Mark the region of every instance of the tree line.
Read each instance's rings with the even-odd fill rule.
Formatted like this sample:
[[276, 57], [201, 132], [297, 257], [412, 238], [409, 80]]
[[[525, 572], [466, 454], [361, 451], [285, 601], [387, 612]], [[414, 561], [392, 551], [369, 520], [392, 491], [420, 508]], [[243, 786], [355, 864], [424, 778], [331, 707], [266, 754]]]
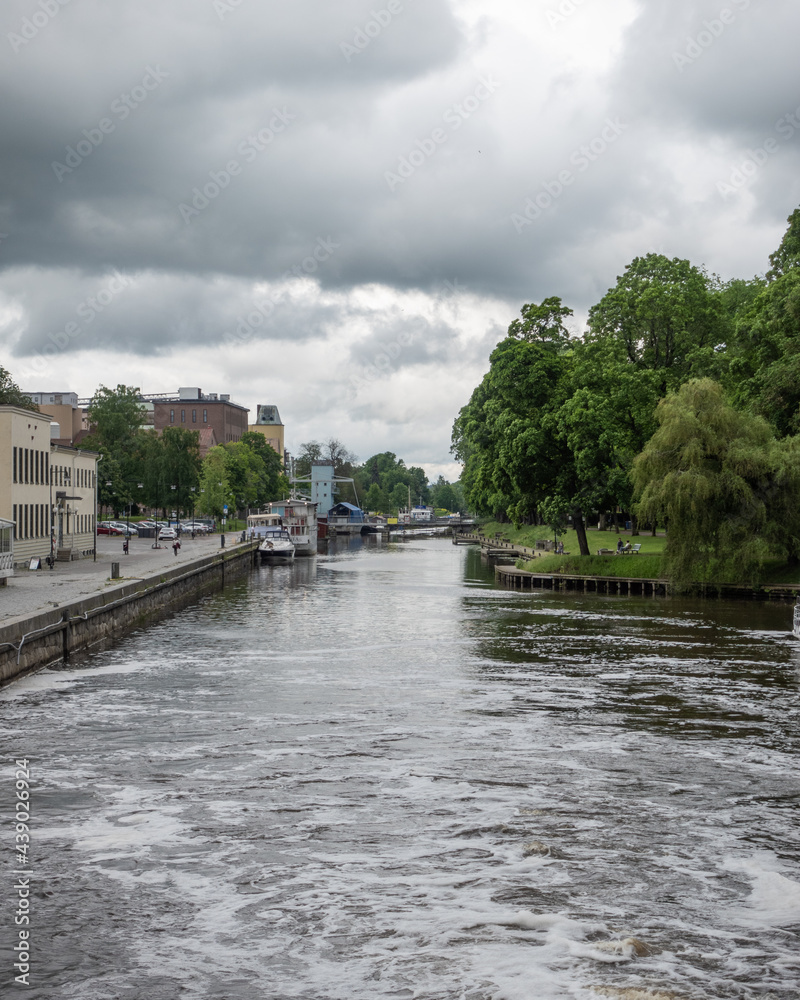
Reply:
[[788, 227], [763, 276], [725, 282], [684, 260], [651, 253], [636, 258], [589, 313], [587, 328], [579, 337], [570, 336], [566, 323], [573, 312], [555, 296], [524, 307], [490, 357], [490, 369], [454, 421], [451, 450], [463, 465], [462, 486], [469, 509], [516, 523], [544, 523], [560, 532], [571, 519], [582, 555], [588, 553], [586, 518], [626, 510], [638, 533], [638, 520], [667, 526], [666, 568], [675, 581], [755, 578], [768, 557], [800, 562], [800, 207], [788, 218]]
[[[338, 482], [337, 500], [347, 500], [368, 510], [391, 515], [410, 504], [422, 503], [455, 512], [466, 509], [459, 483], [451, 484], [441, 476], [431, 485], [422, 467], [408, 466], [392, 452], [377, 453], [363, 463], [339, 440], [333, 437], [322, 443], [313, 440], [302, 444], [294, 463], [294, 484], [280, 458], [259, 432], [246, 432], [239, 441], [213, 446], [201, 461], [198, 432], [180, 427], [166, 427], [161, 434], [144, 426], [145, 417], [137, 387], [118, 385], [114, 388], [102, 386], [93, 395], [87, 415], [91, 431], [77, 446], [98, 452], [98, 505], [120, 515], [130, 508], [153, 508], [165, 515], [171, 510], [192, 511], [220, 518], [226, 506], [231, 511], [258, 508], [289, 495], [293, 484], [300, 493], [310, 492], [311, 463], [322, 459], [331, 462]], [[0, 402], [35, 410], [39, 409], [15, 384], [10, 373], [0, 367]]]

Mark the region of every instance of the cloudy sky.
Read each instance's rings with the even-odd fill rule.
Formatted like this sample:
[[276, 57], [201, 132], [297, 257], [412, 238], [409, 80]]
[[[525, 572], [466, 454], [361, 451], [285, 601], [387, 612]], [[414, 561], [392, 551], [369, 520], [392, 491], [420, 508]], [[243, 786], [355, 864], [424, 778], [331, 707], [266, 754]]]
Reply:
[[763, 272], [800, 197], [800, 4], [793, 0], [228, 0], [5, 0], [0, 11], [0, 120], [0, 361], [27, 391], [70, 390], [89, 397], [98, 385], [137, 385], [145, 392], [170, 392], [185, 384], [225, 393], [254, 411], [259, 402], [279, 405], [291, 451], [309, 439], [339, 438], [362, 459], [387, 449], [435, 474], [459, 475], [449, 453], [451, 422], [487, 368], [489, 354], [523, 304], [557, 294], [575, 311], [574, 331], [632, 257], [651, 251], [687, 258], [728, 279]]

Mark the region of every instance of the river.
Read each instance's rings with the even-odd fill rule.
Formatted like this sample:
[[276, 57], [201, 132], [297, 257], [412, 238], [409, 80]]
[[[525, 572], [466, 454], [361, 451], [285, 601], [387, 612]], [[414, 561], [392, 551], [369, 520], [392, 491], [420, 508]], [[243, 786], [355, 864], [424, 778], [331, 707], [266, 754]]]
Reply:
[[[0, 692], [6, 818], [17, 757], [31, 760], [31, 984], [4, 992], [40, 1000], [376, 1000], [595, 1000], [599, 997], [764, 1000], [796, 1000], [800, 993], [800, 783], [798, 779], [800, 643], [789, 635], [791, 606], [497, 590], [476, 549], [423, 539], [398, 544], [358, 543], [290, 567], [270, 567], [63, 670], [39, 672]], [[11, 880], [4, 884], [2, 983], [12, 982]], [[10, 817], [1, 845], [13, 865]]]

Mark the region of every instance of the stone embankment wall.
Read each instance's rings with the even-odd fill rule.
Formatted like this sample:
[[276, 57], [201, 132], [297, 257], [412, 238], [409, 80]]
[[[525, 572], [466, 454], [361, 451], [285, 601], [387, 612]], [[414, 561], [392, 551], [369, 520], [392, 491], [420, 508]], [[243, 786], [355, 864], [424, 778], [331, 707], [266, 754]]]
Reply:
[[254, 543], [246, 543], [228, 552], [224, 550], [145, 579], [107, 589], [82, 599], [8, 623], [0, 627], [0, 686], [32, 670], [68, 660], [71, 655], [82, 652], [123, 634], [153, 618], [187, 603], [203, 594], [222, 589], [228, 582], [249, 572], [258, 551]]

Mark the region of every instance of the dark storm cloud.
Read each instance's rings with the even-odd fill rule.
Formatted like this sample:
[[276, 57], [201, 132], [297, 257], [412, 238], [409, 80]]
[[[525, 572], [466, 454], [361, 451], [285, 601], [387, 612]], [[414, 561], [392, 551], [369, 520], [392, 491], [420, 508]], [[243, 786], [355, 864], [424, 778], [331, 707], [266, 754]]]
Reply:
[[148, 273], [133, 275], [115, 271], [100, 276], [60, 270], [48, 277], [48, 296], [41, 296], [41, 273], [33, 269], [16, 269], [1, 277], [0, 282], [25, 318], [11, 318], [0, 331], [5, 343], [13, 343], [14, 356], [41, 355], [52, 357], [66, 351], [100, 349], [150, 356], [164, 355], [176, 347], [208, 348], [284, 341], [297, 343], [325, 337], [338, 326], [348, 311], [339, 306], [323, 304], [294, 290], [255, 291], [248, 285], [222, 276], [210, 281], [190, 275]]
[[[448, 0], [244, 1], [175, 0], [170, 1], [10, 0], [0, 14], [7, 57], [1, 61], [0, 150], [0, 290], [7, 305], [6, 334], [18, 354], [43, 350], [61, 335], [81, 305], [118, 272], [127, 282], [103, 311], [66, 338], [64, 350], [102, 348], [157, 354], [183, 344], [307, 341], [336, 335], [350, 320], [363, 326], [350, 363], [368, 365], [397, 320], [390, 307], [383, 319], [338, 298], [371, 284], [440, 297], [446, 284], [509, 304], [507, 323], [523, 303], [558, 294], [578, 310], [596, 302], [628, 260], [668, 233], [671, 253], [688, 257], [687, 232], [700, 223], [709, 234], [728, 209], [716, 185], [775, 131], [778, 117], [800, 104], [792, 47], [799, 19], [790, 0], [642, 3], [607, 69], [561, 58], [581, 29], [620, 18], [624, 3], [597, 10], [582, 4], [556, 31], [548, 28], [544, 8], [519, 5], [520, 33], [489, 9], [481, 24], [464, 27]], [[800, 131], [784, 137], [746, 187], [783, 220], [792, 207], [787, 194], [796, 184]], [[429, 326], [416, 351], [406, 344], [401, 364], [440, 364], [453, 336], [451, 321], [413, 319]], [[254, 284], [282, 282], [287, 275], [318, 282], [323, 299], [293, 291], [261, 310]], [[687, 197], [687, 178], [703, 158], [714, 143], [720, 165]]]

